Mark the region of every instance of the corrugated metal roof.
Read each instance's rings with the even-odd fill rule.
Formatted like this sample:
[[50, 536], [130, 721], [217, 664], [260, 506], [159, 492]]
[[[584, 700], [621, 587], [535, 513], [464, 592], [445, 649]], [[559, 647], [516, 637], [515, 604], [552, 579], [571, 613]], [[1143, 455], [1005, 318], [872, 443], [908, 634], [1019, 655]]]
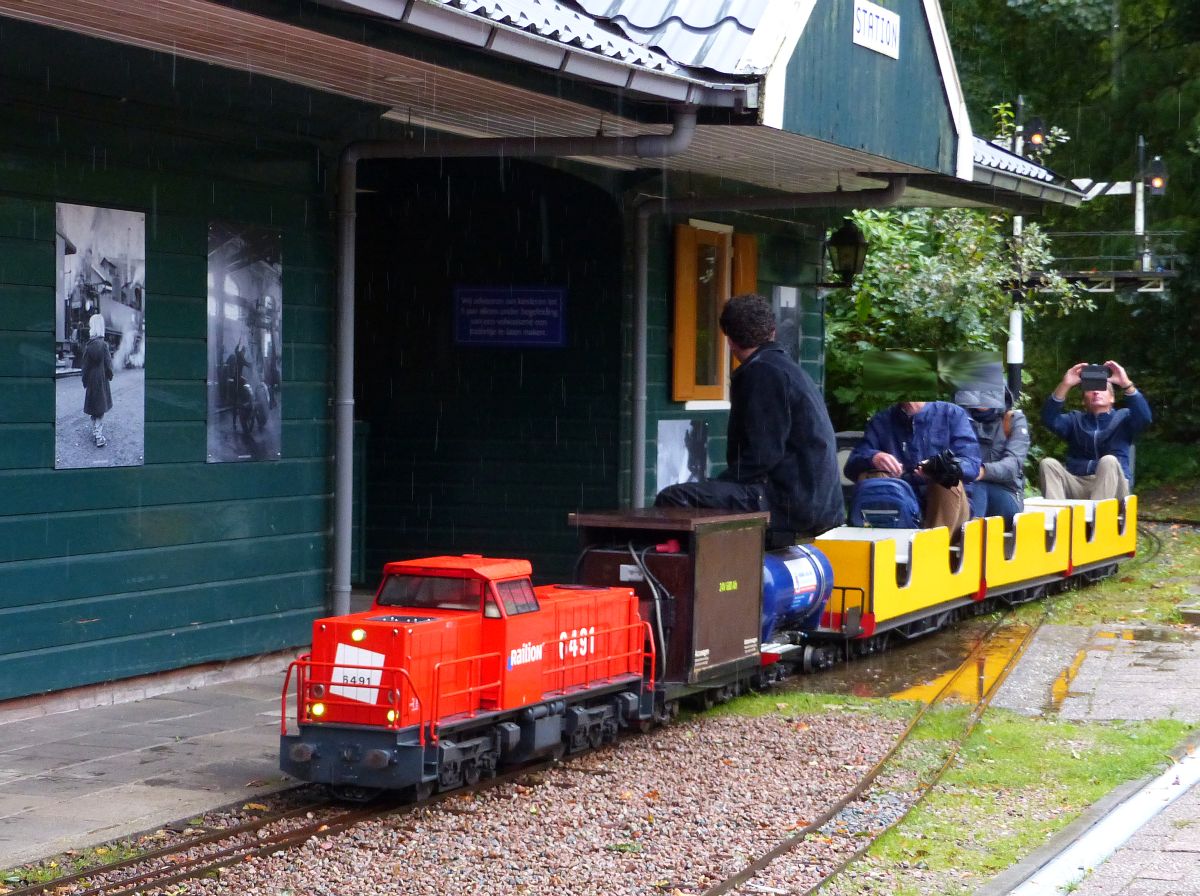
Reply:
[[[613, 0], [576, 0], [575, 4], [553, 0], [421, 0], [401, 14], [396, 8], [405, 6], [374, 0], [317, 0], [322, 3], [385, 18], [414, 21], [423, 5], [450, 9], [568, 46], [588, 51], [622, 63], [664, 73], [697, 78], [704, 72], [741, 79], [763, 73], [743, 61], [756, 29], [774, 0]], [[460, 36], [438, 27], [447, 36]]]
[[690, 0], [576, 0], [589, 15], [615, 25], [627, 36], [640, 44], [658, 49], [679, 65], [713, 71], [728, 75], [750, 75], [760, 73], [746, 67], [743, 62], [747, 47], [772, 0], [711, 0], [701, 3]]
[[1020, 176], [1049, 183], [1067, 184], [1064, 179], [1050, 170], [1018, 155], [1001, 146], [977, 136], [974, 138], [973, 157], [975, 164], [989, 169], [1007, 172]]
[[677, 72], [678, 68], [667, 55], [606, 27], [595, 19], [577, 12], [553, 0], [435, 0], [443, 5], [485, 17], [494, 22], [509, 25], [565, 44], [600, 53], [611, 58], [661, 71]]

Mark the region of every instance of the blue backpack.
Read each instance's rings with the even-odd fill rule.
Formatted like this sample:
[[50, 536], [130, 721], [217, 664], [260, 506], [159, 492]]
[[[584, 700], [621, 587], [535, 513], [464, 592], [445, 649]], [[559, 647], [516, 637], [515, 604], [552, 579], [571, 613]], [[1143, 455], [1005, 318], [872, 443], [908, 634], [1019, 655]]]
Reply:
[[911, 485], [902, 479], [892, 478], [870, 478], [859, 482], [854, 489], [849, 517], [850, 526], [881, 528], [921, 528], [921, 511], [919, 502]]

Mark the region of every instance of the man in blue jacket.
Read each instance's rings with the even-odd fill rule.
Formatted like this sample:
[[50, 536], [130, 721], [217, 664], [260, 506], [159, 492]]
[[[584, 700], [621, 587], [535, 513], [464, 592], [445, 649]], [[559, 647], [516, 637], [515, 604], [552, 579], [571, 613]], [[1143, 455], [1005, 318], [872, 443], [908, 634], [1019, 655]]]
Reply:
[[967, 413], [952, 402], [929, 402], [900, 402], [876, 413], [868, 422], [862, 442], [851, 452], [844, 469], [846, 477], [857, 482], [869, 477], [889, 476], [903, 479], [912, 486], [922, 506], [922, 527], [946, 526], [955, 534], [970, 517], [970, 507], [962, 482], [948, 488], [926, 476], [920, 465], [948, 449], [960, 465], [963, 482], [974, 482], [978, 477], [981, 460], [979, 445]]
[[[1042, 459], [1039, 469], [1041, 489], [1044, 497], [1054, 499], [1122, 499], [1130, 493], [1133, 477], [1130, 455], [1135, 437], [1152, 422], [1150, 406], [1121, 365], [1111, 360], [1104, 363], [1109, 372], [1106, 389], [1085, 391], [1083, 397], [1084, 411], [1062, 411], [1070, 388], [1080, 384], [1084, 363], [1076, 364], [1066, 371], [1062, 380], [1047, 399], [1042, 410], [1042, 423], [1067, 442], [1066, 466], [1052, 458]], [[1114, 388], [1122, 390], [1126, 406], [1114, 410]]]
[[712, 481], [672, 485], [659, 492], [654, 505], [719, 508], [748, 511], [769, 510], [772, 542], [792, 542], [796, 537], [811, 538], [844, 523], [845, 512], [837, 466], [835, 433], [822, 397], [812, 380], [775, 341], [776, 322], [769, 301], [760, 295], [748, 294], [729, 298], [718, 321], [740, 366], [731, 374], [727, 445], [727, 468]]

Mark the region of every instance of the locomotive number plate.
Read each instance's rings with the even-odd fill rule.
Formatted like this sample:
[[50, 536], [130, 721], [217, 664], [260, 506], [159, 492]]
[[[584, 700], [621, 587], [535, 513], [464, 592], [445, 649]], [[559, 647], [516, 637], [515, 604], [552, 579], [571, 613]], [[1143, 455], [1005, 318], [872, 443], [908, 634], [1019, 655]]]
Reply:
[[330, 693], [349, 699], [370, 704], [376, 704], [379, 694], [378, 688], [386, 655], [340, 642], [337, 646], [334, 666], [331, 677]]

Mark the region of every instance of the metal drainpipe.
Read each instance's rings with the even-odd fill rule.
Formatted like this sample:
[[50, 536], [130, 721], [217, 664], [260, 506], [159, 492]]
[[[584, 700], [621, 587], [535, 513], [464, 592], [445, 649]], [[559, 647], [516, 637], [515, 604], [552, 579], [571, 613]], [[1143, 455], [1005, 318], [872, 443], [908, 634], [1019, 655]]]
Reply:
[[906, 189], [907, 177], [898, 176], [891, 179], [886, 188], [849, 192], [842, 191], [742, 198], [700, 198], [678, 199], [645, 198], [638, 203], [636, 211], [635, 240], [635, 304], [632, 475], [632, 507], [639, 508], [645, 505], [646, 452], [646, 428], [647, 346], [649, 219], [654, 214], [691, 214], [716, 211], [757, 211], [803, 208], [870, 208], [887, 206], [899, 200]]
[[361, 142], [348, 145], [339, 162], [338, 228], [337, 357], [334, 407], [335, 427], [334, 464], [334, 533], [331, 602], [334, 616], [350, 612], [350, 588], [353, 457], [355, 273], [357, 162], [367, 159], [397, 159], [463, 157], [506, 157], [633, 156], [656, 159], [684, 152], [693, 139], [697, 122], [696, 107], [684, 106], [673, 111], [673, 131], [664, 135], [583, 138], [565, 137], [508, 139], [504, 138], [457, 138], [416, 144], [398, 141]]

